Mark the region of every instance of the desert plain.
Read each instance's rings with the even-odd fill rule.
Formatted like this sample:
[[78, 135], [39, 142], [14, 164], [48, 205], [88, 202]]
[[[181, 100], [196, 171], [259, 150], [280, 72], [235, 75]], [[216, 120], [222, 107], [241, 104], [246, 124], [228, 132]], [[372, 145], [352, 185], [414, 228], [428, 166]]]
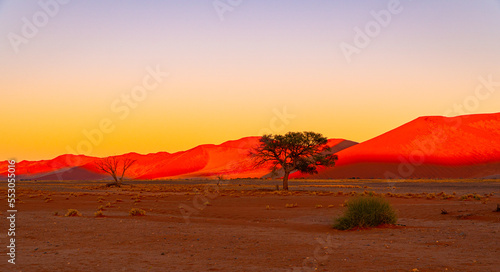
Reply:
[[[7, 235], [8, 223], [5, 210], [1, 211], [4, 219], [0, 221], [3, 260], [0, 264], [0, 271], [265, 271], [498, 271], [500, 264], [500, 212], [496, 212], [500, 199], [500, 181], [493, 180], [291, 180], [290, 191], [275, 190], [279, 180], [238, 179], [225, 181], [203, 180], [167, 180], [131, 181], [119, 188], [106, 186], [104, 181], [18, 181], [16, 188], [16, 265], [7, 262]], [[346, 200], [359, 195], [371, 195], [386, 198], [399, 214], [397, 224], [365, 229], [343, 231], [332, 229], [332, 222], [344, 213]], [[69, 209], [76, 209], [82, 216], [65, 216]], [[140, 209], [145, 215], [132, 216], [128, 213], [133, 209]], [[4, 184], [0, 200], [6, 202], [6, 188]], [[103, 216], [95, 216], [100, 209]]]

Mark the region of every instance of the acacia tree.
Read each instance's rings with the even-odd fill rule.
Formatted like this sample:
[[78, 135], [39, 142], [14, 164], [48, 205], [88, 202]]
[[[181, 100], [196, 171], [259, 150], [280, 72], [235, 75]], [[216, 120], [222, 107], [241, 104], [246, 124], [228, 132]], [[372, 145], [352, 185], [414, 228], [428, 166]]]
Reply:
[[116, 157], [108, 157], [102, 159], [95, 162], [96, 167], [101, 170], [111, 175], [114, 180], [114, 183], [110, 185], [120, 186], [123, 181], [124, 176], [126, 171], [136, 161], [129, 158], [125, 158], [121, 159]]
[[283, 179], [283, 189], [288, 191], [288, 179], [291, 172], [296, 170], [305, 173], [317, 173], [317, 167], [321, 165], [324, 166], [334, 166], [335, 162], [338, 158], [337, 155], [329, 154], [330, 148], [327, 144], [328, 139], [319, 133], [309, 132], [289, 132], [284, 135], [264, 135], [260, 140], [260, 145], [250, 151], [250, 155], [254, 160], [256, 166], [271, 165], [271, 169], [274, 173], [280, 169], [284, 172]]

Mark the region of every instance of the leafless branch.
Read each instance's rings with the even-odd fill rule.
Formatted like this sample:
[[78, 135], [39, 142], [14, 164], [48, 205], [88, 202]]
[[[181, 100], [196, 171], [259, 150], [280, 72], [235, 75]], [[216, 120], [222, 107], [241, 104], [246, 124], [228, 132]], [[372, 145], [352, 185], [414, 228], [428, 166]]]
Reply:
[[[96, 167], [100, 170], [110, 175], [115, 180], [115, 184], [119, 185], [123, 180], [126, 171], [132, 166], [135, 161], [129, 158], [124, 159], [120, 159], [117, 157], [109, 157], [101, 159], [95, 162]], [[118, 175], [121, 173], [120, 177]]]

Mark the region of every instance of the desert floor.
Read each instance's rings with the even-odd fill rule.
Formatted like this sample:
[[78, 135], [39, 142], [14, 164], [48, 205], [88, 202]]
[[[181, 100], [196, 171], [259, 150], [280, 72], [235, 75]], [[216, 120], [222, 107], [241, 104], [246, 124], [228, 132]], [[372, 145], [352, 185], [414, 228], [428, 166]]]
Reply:
[[[500, 181], [383, 181], [379, 180], [291, 181], [290, 192], [274, 191], [279, 181], [259, 180], [242, 180], [222, 181], [219, 187], [215, 181], [134, 181], [120, 188], [106, 188], [103, 182], [64, 182], [60, 181], [18, 182], [16, 189], [17, 202], [16, 227], [16, 265], [7, 262], [7, 196], [5, 182], [2, 187], [0, 201], [4, 202], [0, 224], [1, 250], [0, 271], [264, 271], [500, 271], [500, 212], [495, 212], [499, 203]], [[351, 197], [366, 194], [382, 195], [398, 210], [398, 225], [359, 230], [341, 231], [330, 228], [334, 218], [343, 214], [345, 201]], [[146, 216], [129, 216], [131, 208], [144, 209]], [[68, 209], [77, 209], [83, 216], [70, 217], [65, 216]], [[101, 205], [104, 217], [93, 216]]]

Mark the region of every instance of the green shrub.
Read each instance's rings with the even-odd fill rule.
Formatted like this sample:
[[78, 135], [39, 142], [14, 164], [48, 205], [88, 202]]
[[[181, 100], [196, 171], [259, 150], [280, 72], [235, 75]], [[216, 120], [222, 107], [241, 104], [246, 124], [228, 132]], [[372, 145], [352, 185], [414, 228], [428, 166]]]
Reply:
[[397, 216], [395, 211], [387, 200], [377, 197], [358, 197], [349, 200], [347, 203], [347, 210], [343, 216], [336, 219], [333, 226], [335, 229], [346, 230], [356, 227], [372, 227], [384, 224], [395, 224], [397, 220]]

